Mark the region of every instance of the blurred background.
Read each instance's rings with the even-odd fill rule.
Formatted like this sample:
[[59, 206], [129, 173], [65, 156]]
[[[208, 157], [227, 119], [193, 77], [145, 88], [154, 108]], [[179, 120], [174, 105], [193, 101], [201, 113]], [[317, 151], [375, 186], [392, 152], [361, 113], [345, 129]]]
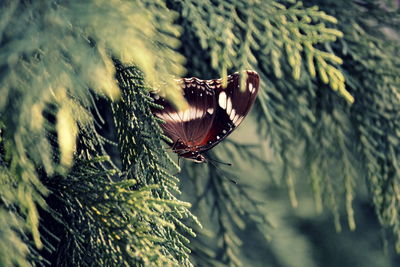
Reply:
[[[283, 38], [283, 53], [275, 59], [270, 37], [274, 38], [279, 48], [279, 37], [269, 33], [268, 29], [280, 24], [271, 15], [267, 16], [270, 23], [263, 35], [269, 37], [268, 41], [256, 40], [257, 45], [249, 44], [256, 61], [250, 61], [251, 68], [260, 72], [262, 82], [258, 100], [250, 115], [238, 129], [222, 144], [211, 151], [208, 156], [223, 162], [234, 163], [231, 167], [220, 164], [201, 166], [185, 162], [181, 176], [183, 198], [194, 205], [193, 211], [204, 226], [198, 237], [192, 240], [193, 260], [199, 266], [233, 266], [237, 265], [252, 266], [398, 266], [400, 262], [398, 251], [398, 228], [399, 194], [396, 188], [392, 192], [389, 185], [399, 184], [399, 173], [393, 170], [399, 155], [398, 143], [389, 141], [391, 135], [398, 140], [399, 115], [399, 61], [394, 58], [399, 56], [399, 3], [395, 1], [308, 1], [303, 4], [292, 1], [301, 11], [289, 5], [287, 10], [295, 11], [295, 19], [289, 14], [289, 27], [300, 27], [299, 32], [306, 40], [308, 34], [314, 38], [311, 42], [315, 48], [335, 54], [343, 60], [326, 60], [344, 74], [343, 80], [329, 67], [318, 61], [324, 52], [309, 53], [307, 41], [299, 53], [306, 56], [300, 65], [301, 73], [297, 78], [295, 45], [288, 45], [296, 31], [289, 30], [288, 38]], [[197, 52], [185, 47], [183, 52], [194, 60], [187, 61], [189, 76], [215, 79], [204, 66], [204, 60], [195, 61]], [[306, 32], [312, 28], [299, 26], [308, 19], [318, 29], [327, 25], [342, 32], [343, 36], [331, 29], [321, 30], [321, 35]], [[317, 10], [323, 11], [319, 21], [315, 18]], [[334, 82], [345, 81], [346, 90]], [[271, 57], [262, 56], [268, 49], [272, 50]], [[396, 156], [387, 161], [392, 148]], [[326, 18], [324, 14], [331, 15], [337, 19]], [[391, 190], [392, 197], [383, 196]], [[368, 127], [374, 134], [366, 133]], [[315, 62], [315, 68], [308, 63]], [[237, 181], [236, 186], [229, 179]], [[375, 79], [382, 76], [381, 82]]]
[[[356, 224], [355, 230], [350, 230], [347, 224], [347, 214], [343, 207], [338, 210], [341, 226], [340, 230], [336, 229], [332, 213], [327, 209], [318, 212], [316, 207], [307, 173], [303, 173], [300, 179], [296, 180], [296, 192], [299, 204], [294, 208], [290, 202], [287, 185], [279, 179], [282, 171], [282, 165], [273, 160], [274, 152], [269, 149], [267, 145], [259, 141], [256, 129], [257, 122], [252, 118], [247, 118], [241, 125], [228, 139], [242, 144], [255, 145], [256, 149], [252, 149], [255, 157], [267, 158], [268, 166], [256, 163], [251, 156], [247, 157], [239, 163], [235, 163], [231, 166], [216, 164], [217, 168], [228, 169], [226, 173], [221, 171], [224, 177], [220, 177], [227, 186], [238, 187], [245, 186], [252, 198], [260, 203], [260, 212], [266, 214], [269, 222], [259, 224], [251, 219], [246, 222], [246, 226], [236, 231], [240, 240], [239, 253], [239, 259], [244, 266], [286, 266], [290, 267], [303, 266], [366, 266], [370, 267], [387, 266], [399, 266], [400, 258], [393, 246], [393, 238], [382, 230], [368, 195], [368, 187], [364, 184], [357, 187], [357, 196], [353, 202]], [[218, 245], [221, 241], [218, 237], [219, 230], [217, 216], [218, 212], [210, 211], [211, 201], [199, 203], [199, 191], [205, 191], [209, 190], [205, 174], [192, 177], [181, 175], [183, 199], [194, 204], [194, 213], [202, 223], [204, 228], [200, 230], [200, 236], [192, 241], [195, 249], [193, 257], [198, 266], [225, 266], [220, 262], [210, 262], [208, 257], [201, 253], [202, 249], [218, 253]], [[204, 167], [194, 163], [185, 163], [184, 168], [194, 169]], [[230, 153], [225, 153], [218, 159], [232, 162]], [[227, 201], [225, 196], [220, 196], [217, 201]], [[232, 183], [227, 179], [234, 179], [238, 185]], [[197, 247], [198, 242], [202, 243]]]

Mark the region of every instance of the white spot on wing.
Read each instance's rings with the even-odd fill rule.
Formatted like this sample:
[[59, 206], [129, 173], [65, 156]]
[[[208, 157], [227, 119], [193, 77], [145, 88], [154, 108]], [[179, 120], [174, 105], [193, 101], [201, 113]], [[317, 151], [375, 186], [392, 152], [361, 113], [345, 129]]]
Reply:
[[226, 110], [227, 114], [230, 114], [232, 109], [232, 102], [230, 97], [228, 97], [227, 101], [227, 105]]
[[252, 83], [249, 83], [249, 90], [252, 94], [254, 92], [255, 88], [254, 88]]
[[190, 108], [183, 111], [177, 112], [167, 113], [163, 113], [157, 114], [157, 116], [167, 122], [185, 122], [193, 120], [202, 118], [204, 114], [201, 110], [194, 107], [190, 107]]
[[249, 89], [250, 93], [255, 94], [253, 93], [257, 90], [256, 89], [251, 82], [250, 84], [249, 82]]
[[235, 109], [232, 109], [231, 113], [230, 114], [230, 119], [233, 123], [235, 118], [236, 113]]
[[207, 113], [211, 114], [209, 115], [213, 114], [214, 110], [212, 107], [207, 109]]
[[224, 109], [226, 109], [227, 105], [227, 101], [226, 94], [223, 90], [219, 95], [218, 102], [220, 107]]
[[240, 124], [244, 117], [245, 116], [239, 116], [239, 114], [237, 114], [234, 119], [234, 125], [237, 126]]

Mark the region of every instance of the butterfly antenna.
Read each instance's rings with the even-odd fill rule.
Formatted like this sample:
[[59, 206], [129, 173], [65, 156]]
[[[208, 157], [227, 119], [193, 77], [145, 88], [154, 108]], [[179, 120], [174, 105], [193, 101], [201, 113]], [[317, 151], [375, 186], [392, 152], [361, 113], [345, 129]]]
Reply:
[[217, 173], [222, 177], [228, 180], [234, 184], [236, 185], [238, 184], [237, 181], [234, 180], [226, 176], [222, 173], [220, 168], [215, 164], [213, 163], [216, 162], [225, 164], [229, 164], [230, 167], [233, 164], [220, 162], [214, 160], [212, 161], [208, 159], [208, 162], [214, 166]]
[[[232, 163], [222, 162], [211, 158], [207, 157], [207, 161], [208, 160], [211, 162], [213, 162], [229, 166], [232, 166]], [[216, 165], [214, 164], [213, 164], [214, 166]]]

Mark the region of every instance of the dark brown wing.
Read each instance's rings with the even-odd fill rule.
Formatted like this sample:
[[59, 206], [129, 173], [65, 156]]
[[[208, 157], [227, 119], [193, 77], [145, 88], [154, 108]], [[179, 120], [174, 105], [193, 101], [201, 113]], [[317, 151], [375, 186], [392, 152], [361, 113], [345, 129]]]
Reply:
[[[222, 88], [221, 79], [207, 81], [209, 87], [215, 91], [217, 104], [215, 117], [211, 126], [210, 130], [200, 144], [201, 145], [200, 152], [207, 151], [216, 145], [229, 135], [232, 131], [238, 127], [248, 113], [256, 98], [259, 87], [259, 76], [256, 72], [248, 70], [241, 75], [238, 73], [228, 76], [228, 84], [226, 88]], [[247, 79], [242, 84], [246, 87], [241, 91], [241, 79]]]
[[176, 109], [166, 100], [155, 95], [153, 98], [155, 99], [155, 103], [163, 106], [164, 110], [154, 109], [152, 110], [153, 114], [165, 121], [161, 126], [163, 129], [165, 134], [175, 143], [178, 141], [184, 145], [183, 147], [193, 147], [198, 145], [205, 137], [209, 131], [216, 112], [216, 102], [215, 91], [210, 89], [205, 82], [196, 78], [183, 78], [176, 81], [182, 86], [183, 90], [184, 96], [188, 103], [188, 108], [184, 110], [180, 111]]

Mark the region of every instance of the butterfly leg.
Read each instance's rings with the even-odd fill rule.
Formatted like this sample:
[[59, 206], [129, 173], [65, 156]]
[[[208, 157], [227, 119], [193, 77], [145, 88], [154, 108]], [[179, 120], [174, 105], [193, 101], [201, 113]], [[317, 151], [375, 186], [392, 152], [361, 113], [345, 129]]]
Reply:
[[179, 139], [173, 143], [172, 142], [172, 146], [171, 147], [171, 143], [169, 147], [163, 147], [163, 149], [170, 151], [174, 151], [175, 153], [175, 150], [179, 142], [180, 141], [182, 140], [180, 139]]
[[173, 145], [172, 148], [173, 152], [174, 151], [181, 140], [180, 138], [178, 139], [177, 140]]

